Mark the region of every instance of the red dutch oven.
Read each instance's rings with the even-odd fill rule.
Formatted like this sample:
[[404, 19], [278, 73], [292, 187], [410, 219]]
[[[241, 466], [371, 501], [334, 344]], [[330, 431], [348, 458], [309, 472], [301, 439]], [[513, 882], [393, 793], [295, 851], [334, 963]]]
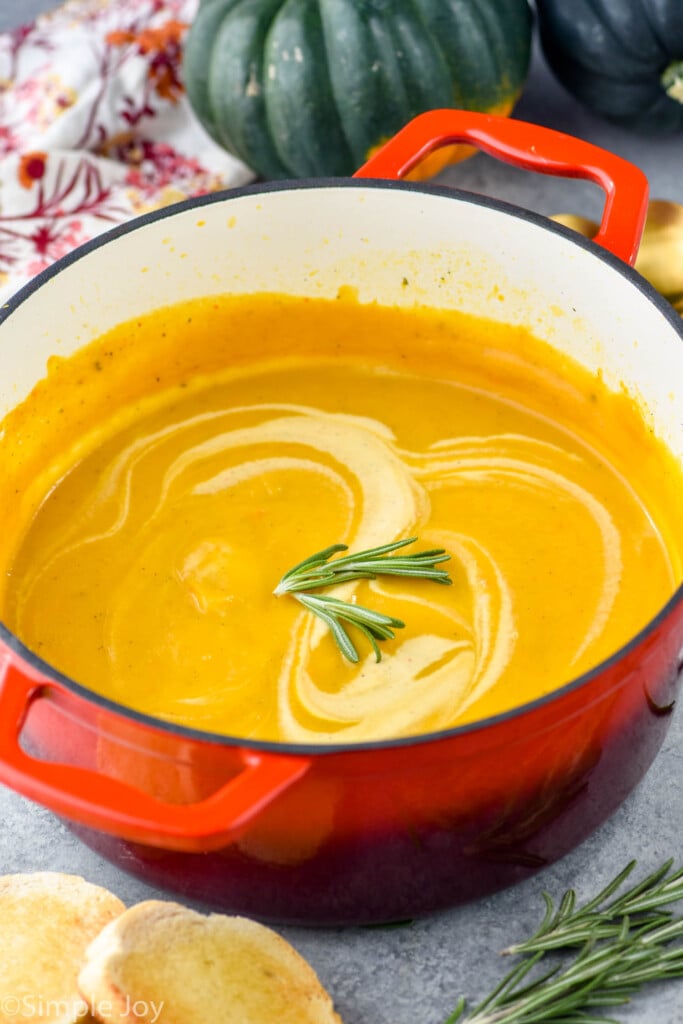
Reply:
[[[0, 627], [0, 781], [63, 816], [90, 847], [146, 881], [218, 908], [280, 922], [330, 924], [392, 921], [430, 912], [516, 882], [566, 853], [611, 814], [643, 776], [663, 741], [674, 699], [683, 639], [683, 592], [680, 588], [647, 627], [605, 662], [542, 699], [487, 720], [438, 733], [355, 745], [296, 746], [244, 740], [177, 727], [112, 703], [50, 667], [5, 627]], [[400, 304], [419, 302], [524, 324], [618, 388], [623, 381], [644, 402], [659, 434], [683, 464], [683, 331], [679, 317], [630, 266], [635, 257], [647, 206], [647, 184], [640, 171], [612, 154], [547, 129], [485, 115], [438, 110], [415, 119], [351, 179], [277, 183], [202, 197], [150, 214], [105, 234], [45, 271], [11, 301], [0, 318], [0, 415], [19, 403], [43, 373], [49, 354], [68, 354], [118, 322], [180, 299], [221, 292], [282, 291], [295, 294], [334, 295], [342, 284], [355, 286], [361, 300]], [[591, 242], [540, 216], [475, 194], [397, 181], [438, 146], [466, 142], [525, 169], [593, 180], [607, 197], [599, 233]]]

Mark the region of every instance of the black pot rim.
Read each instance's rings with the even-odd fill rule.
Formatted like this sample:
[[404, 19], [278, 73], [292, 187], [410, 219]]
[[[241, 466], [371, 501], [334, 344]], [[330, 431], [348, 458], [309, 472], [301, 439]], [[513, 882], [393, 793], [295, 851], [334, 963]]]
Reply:
[[[149, 212], [108, 229], [56, 261], [25, 284], [0, 309], [0, 325], [36, 291], [52, 278], [93, 251], [124, 235], [183, 212], [245, 196], [316, 189], [358, 188], [402, 191], [446, 198], [484, 207], [532, 224], [563, 237], [614, 269], [642, 294], [644, 299], [655, 306], [683, 341], [683, 319], [646, 279], [612, 253], [576, 232], [542, 215], [502, 200], [457, 188], [422, 183], [364, 178], [321, 178], [276, 181], [252, 184], [214, 192], [192, 198]], [[0, 621], [0, 647], [4, 645], [43, 676], [101, 708], [145, 726], [173, 734], [182, 739], [282, 755], [324, 756], [344, 753], [351, 754], [434, 743], [485, 730], [531, 713], [572, 694], [616, 666], [658, 629], [683, 601], [683, 582], [659, 611], [646, 625], [610, 656], [589, 670], [541, 697], [492, 716], [448, 729], [409, 736], [356, 743], [322, 744], [298, 744], [253, 740], [191, 728], [143, 713], [105, 697], [65, 675], [38, 656]]]

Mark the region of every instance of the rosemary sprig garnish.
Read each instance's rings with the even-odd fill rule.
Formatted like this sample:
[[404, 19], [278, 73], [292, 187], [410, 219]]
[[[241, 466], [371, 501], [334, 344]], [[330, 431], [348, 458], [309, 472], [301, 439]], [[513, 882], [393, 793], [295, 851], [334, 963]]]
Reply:
[[442, 549], [432, 549], [405, 555], [390, 554], [415, 542], [417, 538], [413, 537], [331, 560], [333, 556], [349, 548], [343, 544], [335, 544], [308, 557], [284, 574], [274, 591], [277, 597], [289, 592], [305, 607], [327, 624], [343, 656], [353, 663], [359, 662], [359, 655], [344, 623], [357, 628], [372, 645], [377, 663], [382, 659], [378, 641], [395, 638], [394, 629], [404, 628], [405, 624], [400, 620], [360, 605], [327, 595], [312, 595], [309, 591], [362, 579], [375, 579], [381, 575], [422, 578], [446, 585], [452, 584], [449, 573], [435, 567], [451, 557]]
[[446, 570], [436, 569], [436, 565], [451, 558], [443, 549], [434, 549], [400, 556], [389, 554], [417, 541], [416, 536], [329, 561], [333, 554], [348, 550], [347, 544], [335, 544], [311, 556], [298, 564], [284, 574], [274, 592], [277, 595], [320, 588], [362, 578], [373, 579], [380, 575], [388, 575], [417, 577], [448, 585], [452, 582]]
[[[492, 993], [466, 1015], [466, 1001], [462, 997], [445, 1024], [619, 1024], [615, 1020], [590, 1012], [625, 1004], [647, 982], [683, 977], [683, 944], [673, 941], [683, 938], [683, 918], [675, 918], [666, 905], [683, 898], [683, 868], [671, 874], [672, 861], [668, 861], [642, 881], [609, 902], [636, 865], [633, 861], [595, 897], [577, 909], [575, 893], [571, 890], [564, 895], [556, 912], [552, 899], [544, 892], [546, 911], [540, 926], [531, 938], [507, 948], [505, 954], [522, 954], [522, 959], [502, 980]], [[555, 953], [568, 950], [563, 961], [538, 974], [534, 970], [547, 953]]]

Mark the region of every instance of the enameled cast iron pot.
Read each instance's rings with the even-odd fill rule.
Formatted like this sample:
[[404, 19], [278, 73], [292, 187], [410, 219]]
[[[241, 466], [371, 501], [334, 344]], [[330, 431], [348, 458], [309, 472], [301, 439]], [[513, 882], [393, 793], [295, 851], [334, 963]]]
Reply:
[[[113, 704], [57, 672], [0, 626], [0, 781], [64, 816], [91, 847], [145, 880], [223, 909], [283, 922], [334, 923], [390, 921], [429, 912], [517, 881], [567, 852], [612, 813], [645, 773], [663, 740], [675, 692], [683, 637], [683, 589], [679, 589], [653, 621], [608, 661], [541, 700], [476, 724], [430, 735], [349, 746], [305, 746], [243, 741], [177, 727]], [[645, 214], [648, 187], [640, 171], [615, 156], [557, 133], [507, 119], [440, 110], [414, 120], [351, 180], [280, 183], [203, 197], [141, 218], [100, 237], [43, 273], [8, 304], [0, 324], [0, 415], [20, 401], [43, 374], [50, 353], [67, 354], [120, 321], [184, 298], [221, 292], [272, 290], [333, 297], [343, 283], [357, 287], [361, 299], [402, 304], [416, 301], [527, 325], [618, 388], [622, 381], [645, 401], [660, 435], [683, 463], [683, 332], [680, 319], [628, 265], [635, 257]], [[428, 151], [452, 142], [468, 142], [524, 168], [593, 180], [607, 192], [601, 230], [593, 243], [537, 215], [468, 193], [378, 179], [403, 177]]]

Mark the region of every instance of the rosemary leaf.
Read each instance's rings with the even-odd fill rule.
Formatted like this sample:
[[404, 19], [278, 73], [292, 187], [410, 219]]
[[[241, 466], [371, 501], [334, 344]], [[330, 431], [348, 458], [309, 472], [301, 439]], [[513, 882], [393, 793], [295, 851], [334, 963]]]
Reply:
[[350, 661], [356, 664], [359, 660], [358, 652], [343, 623], [347, 623], [356, 628], [368, 639], [375, 653], [376, 661], [381, 661], [381, 654], [376, 640], [394, 639], [395, 635], [392, 629], [405, 627], [402, 621], [357, 604], [343, 601], [328, 595], [318, 595], [296, 592], [292, 595], [303, 605], [323, 620], [329, 627], [343, 655]]
[[[578, 908], [574, 891], [566, 892], [557, 909], [548, 893], [543, 894], [545, 909], [541, 924], [530, 939], [507, 948], [503, 953], [522, 957], [487, 997], [468, 1014], [463, 997], [445, 1024], [617, 1024], [616, 1019], [596, 1016], [594, 1011], [626, 1004], [647, 983], [683, 977], [683, 917], [674, 917], [668, 905], [683, 898], [683, 868], [672, 873], [672, 861], [667, 862], [640, 882], [618, 893], [636, 865], [633, 861], [596, 896]], [[551, 953], [553, 966], [543, 971], [543, 958]], [[558, 961], [558, 950], [565, 951]]]

